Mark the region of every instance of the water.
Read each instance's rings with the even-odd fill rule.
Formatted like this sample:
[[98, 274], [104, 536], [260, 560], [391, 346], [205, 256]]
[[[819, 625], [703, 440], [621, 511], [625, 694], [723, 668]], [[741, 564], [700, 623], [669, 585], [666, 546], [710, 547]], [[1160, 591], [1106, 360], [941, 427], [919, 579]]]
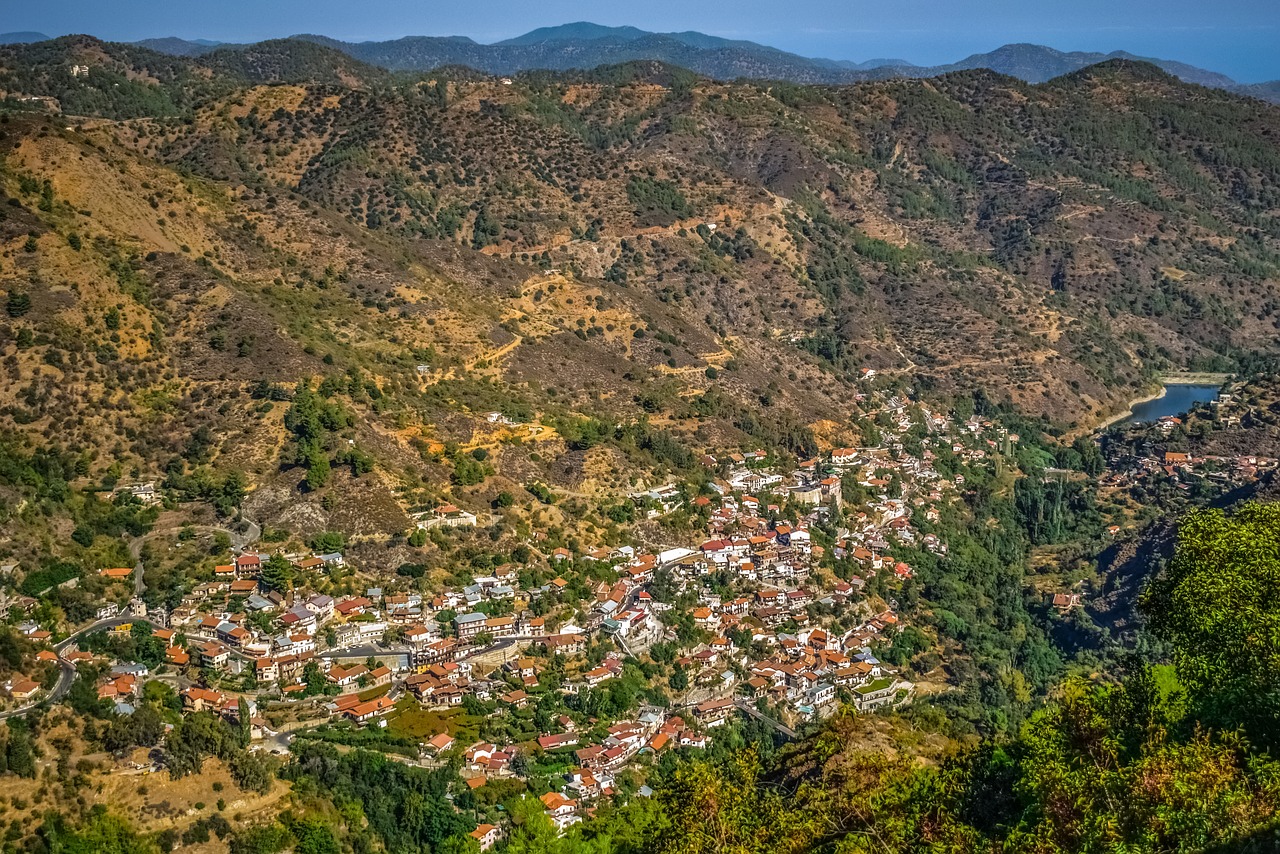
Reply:
[[1166, 416], [1180, 416], [1186, 413], [1197, 403], [1210, 402], [1218, 399], [1220, 388], [1216, 385], [1178, 384], [1166, 384], [1166, 394], [1160, 398], [1134, 405], [1131, 415], [1120, 423], [1149, 423]]

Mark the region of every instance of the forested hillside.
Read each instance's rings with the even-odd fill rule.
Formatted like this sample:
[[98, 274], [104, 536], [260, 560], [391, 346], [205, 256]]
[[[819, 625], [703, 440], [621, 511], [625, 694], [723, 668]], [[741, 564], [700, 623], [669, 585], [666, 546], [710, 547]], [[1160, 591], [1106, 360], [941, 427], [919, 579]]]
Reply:
[[[1066, 421], [1097, 416], [1160, 367], [1229, 365], [1235, 353], [1263, 346], [1274, 334], [1275, 221], [1276, 115], [1252, 102], [1187, 85], [1144, 65], [1115, 61], [1036, 87], [978, 70], [927, 81], [899, 81], [835, 88], [710, 83], [658, 66], [632, 66], [564, 77], [532, 74], [514, 84], [446, 77], [380, 89], [377, 73], [344, 70], [311, 44], [269, 43], [254, 52], [184, 59], [80, 42], [9, 47], [10, 88], [67, 100], [67, 113], [176, 117], [84, 129], [190, 175], [248, 189], [241, 206], [285, 191], [370, 230], [418, 242], [419, 250], [434, 254], [437, 240], [537, 269], [555, 268], [651, 294], [718, 341], [757, 342], [790, 363], [806, 358], [838, 379], [862, 366], [913, 371], [944, 388], [990, 385], [1022, 407]], [[110, 76], [69, 79], [61, 63], [88, 56], [132, 81], [127, 91]], [[252, 87], [233, 95], [215, 91], [259, 81], [331, 80], [334, 86]], [[707, 367], [708, 347], [670, 355], [678, 369]]]
[[[749, 41], [728, 39], [697, 32], [654, 33], [627, 26], [611, 27], [582, 22], [538, 29], [494, 44], [482, 44], [461, 36], [412, 36], [386, 41], [347, 42], [319, 35], [299, 35], [292, 38], [328, 46], [360, 60], [392, 71], [427, 72], [449, 66], [464, 66], [492, 74], [513, 74], [533, 70], [582, 70], [631, 61], [656, 61], [685, 68], [718, 80], [749, 78], [811, 84], [845, 84], [873, 79], [934, 77], [956, 71], [987, 69], [1031, 83], [1040, 83], [1108, 60], [1125, 59], [1150, 63], [1187, 82], [1234, 91], [1275, 102], [1277, 94], [1267, 85], [1239, 84], [1225, 75], [1174, 60], [1142, 57], [1121, 50], [1108, 53], [1080, 51], [1065, 52], [1037, 44], [1009, 44], [944, 65], [922, 66], [902, 59], [838, 60], [808, 58]], [[138, 45], [177, 56], [200, 56], [217, 50], [234, 51], [247, 47], [173, 38], [145, 39]]]

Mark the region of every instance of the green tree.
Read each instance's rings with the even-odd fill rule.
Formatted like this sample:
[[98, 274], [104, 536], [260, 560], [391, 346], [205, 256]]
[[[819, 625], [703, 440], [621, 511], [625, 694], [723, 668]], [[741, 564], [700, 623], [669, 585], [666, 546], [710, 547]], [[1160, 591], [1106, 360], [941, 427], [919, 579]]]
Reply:
[[283, 592], [291, 589], [294, 577], [294, 568], [291, 562], [281, 554], [273, 554], [262, 567], [261, 579], [264, 584], [272, 589]]
[[77, 828], [71, 827], [66, 817], [55, 811], [48, 812], [36, 833], [43, 845], [41, 849], [58, 854], [159, 854], [159, 849], [154, 841], [138, 834], [126, 820], [110, 813], [104, 805], [99, 804], [91, 807], [82, 824]]
[[324, 486], [328, 481], [331, 471], [331, 465], [328, 459], [321, 451], [317, 450], [314, 454], [309, 455], [305, 483], [308, 489], [314, 491]]
[[297, 854], [341, 854], [342, 849], [332, 828], [319, 818], [307, 818], [291, 823], [289, 828], [295, 840], [293, 851]]
[[1141, 603], [1151, 630], [1171, 646], [1178, 676], [1206, 718], [1226, 726], [1245, 725], [1252, 736], [1263, 743], [1280, 744], [1280, 635], [1280, 516], [1280, 504], [1249, 503], [1230, 515], [1216, 508], [1189, 512], [1180, 525], [1174, 555], [1165, 570], [1152, 582]]
[[757, 786], [761, 768], [756, 752], [748, 748], [719, 768], [706, 761], [696, 761], [676, 771], [669, 785], [660, 792], [660, 802], [671, 823], [671, 828], [653, 848], [661, 854], [710, 854], [714, 852], [739, 852], [743, 854], [785, 854], [811, 851], [814, 833], [809, 825], [817, 817], [790, 810], [775, 791]]
[[18, 718], [9, 718], [8, 723], [8, 738], [5, 750], [7, 767], [10, 772], [20, 777], [34, 778], [36, 774], [35, 755], [28, 726], [25, 720]]
[[304, 696], [316, 696], [324, 693], [326, 682], [325, 676], [318, 663], [312, 661], [305, 666], [303, 674], [303, 682], [305, 686]]
[[242, 790], [265, 794], [270, 791], [274, 774], [274, 764], [268, 755], [243, 750], [232, 758], [229, 768], [232, 778]]
[[248, 701], [242, 696], [237, 699], [237, 735], [241, 748], [247, 748], [252, 741], [252, 721]]
[[511, 818], [512, 826], [506, 849], [510, 854], [553, 854], [564, 847], [551, 820], [545, 813], [540, 802], [533, 798], [525, 797], [506, 803], [506, 809]]
[[319, 553], [330, 553], [341, 552], [345, 547], [345, 538], [340, 532], [330, 531], [326, 531], [318, 534], [311, 538], [309, 544], [313, 550]]
[[668, 683], [672, 690], [680, 694], [689, 688], [689, 679], [687, 673], [683, 667], [676, 666], [669, 678]]
[[6, 309], [9, 316], [13, 318], [18, 318], [23, 316], [30, 311], [32, 304], [31, 298], [27, 293], [18, 291], [9, 291], [6, 302]]

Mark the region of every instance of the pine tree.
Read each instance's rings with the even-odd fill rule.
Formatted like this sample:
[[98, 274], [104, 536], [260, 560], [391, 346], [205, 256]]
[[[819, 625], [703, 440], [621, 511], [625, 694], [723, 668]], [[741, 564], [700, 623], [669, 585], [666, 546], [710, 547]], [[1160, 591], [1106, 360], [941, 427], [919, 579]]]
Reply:
[[294, 576], [294, 569], [291, 563], [281, 555], [275, 554], [270, 557], [262, 569], [261, 579], [264, 584], [277, 591], [284, 592], [291, 589]]

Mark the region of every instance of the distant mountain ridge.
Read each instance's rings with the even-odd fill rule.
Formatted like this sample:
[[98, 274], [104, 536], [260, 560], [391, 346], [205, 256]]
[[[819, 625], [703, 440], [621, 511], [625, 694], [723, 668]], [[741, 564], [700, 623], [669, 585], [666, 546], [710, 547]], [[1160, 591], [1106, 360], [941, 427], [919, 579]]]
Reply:
[[[641, 60], [651, 60], [685, 68], [712, 79], [775, 79], [808, 84], [842, 84], [871, 79], [932, 77], [959, 70], [987, 69], [1037, 84], [1107, 60], [1122, 59], [1148, 62], [1185, 81], [1280, 103], [1280, 81], [1243, 85], [1223, 74], [1174, 60], [1139, 56], [1125, 51], [1101, 52], [1063, 51], [1037, 44], [1010, 44], [948, 64], [923, 66], [896, 57], [858, 61], [806, 57], [750, 41], [729, 39], [693, 31], [657, 33], [630, 26], [610, 27], [584, 21], [536, 29], [517, 37], [486, 45], [463, 36], [411, 36], [385, 41], [348, 42], [316, 34], [298, 34], [290, 38], [330, 47], [362, 62], [395, 72], [424, 72], [448, 66], [464, 66], [492, 75], [509, 75], [538, 70], [556, 71], [583, 70]], [[238, 45], [170, 37], [141, 40], [136, 45], [174, 56], [194, 57], [253, 49], [255, 45]], [[40, 33], [14, 33], [0, 37], [0, 43], [36, 40]]]
[[757, 78], [816, 84], [836, 84], [892, 77], [930, 77], [960, 70], [988, 69], [1035, 84], [1114, 58], [1148, 62], [1185, 81], [1275, 100], [1271, 84], [1241, 85], [1226, 75], [1174, 60], [1138, 56], [1128, 52], [1066, 52], [1035, 44], [1011, 44], [948, 64], [924, 67], [899, 59], [879, 59], [862, 62], [806, 57], [749, 41], [731, 40], [695, 32], [653, 33], [633, 27], [606, 27], [585, 22], [535, 30], [522, 36], [485, 46], [468, 38], [408, 37], [392, 41], [352, 43], [306, 33], [294, 37], [327, 45], [363, 61], [395, 71], [426, 71], [445, 66], [464, 65], [492, 74], [512, 74], [535, 70], [566, 71], [640, 60], [654, 60], [682, 67], [714, 79]]
[[20, 31], [16, 32], [0, 33], [0, 44], [20, 44], [31, 43], [48, 40], [50, 37], [43, 33], [32, 31]]
[[201, 39], [193, 40], [188, 40], [175, 37], [164, 37], [141, 40], [134, 43], [141, 47], [176, 56], [200, 56], [224, 45], [222, 42]]
[[1062, 52], [1046, 46], [1031, 44], [1008, 44], [988, 53], [976, 54], [958, 62], [929, 69], [921, 68], [911, 69], [916, 73], [903, 76], [926, 76], [958, 70], [989, 69], [1033, 83], [1043, 82], [1088, 66], [1114, 59], [1124, 59], [1151, 63], [1187, 82], [1219, 88], [1230, 89], [1239, 85], [1228, 76], [1176, 61], [1139, 56], [1125, 51], [1115, 51], [1105, 54], [1097, 52]]

